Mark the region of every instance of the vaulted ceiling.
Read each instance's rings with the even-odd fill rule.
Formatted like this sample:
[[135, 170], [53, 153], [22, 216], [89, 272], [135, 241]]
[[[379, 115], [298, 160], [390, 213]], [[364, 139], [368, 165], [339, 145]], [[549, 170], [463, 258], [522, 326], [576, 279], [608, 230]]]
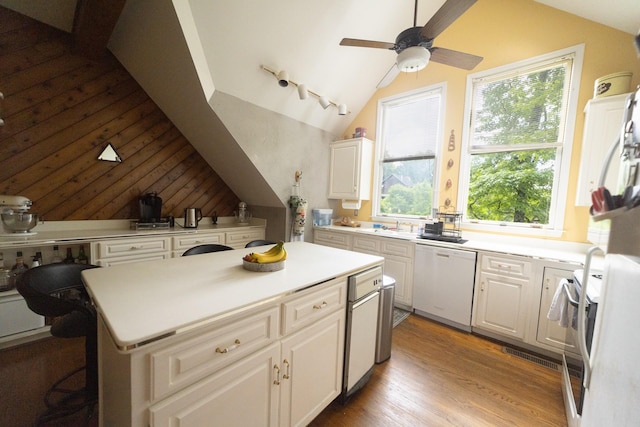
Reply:
[[[381, 49], [360, 48], [339, 46], [340, 40], [345, 37], [393, 42], [399, 32], [413, 25], [414, 0], [326, 0], [322, 2], [291, 0], [280, 0], [276, 2], [259, 2], [247, 0], [222, 1], [197, 0], [173, 1], [205, 91], [219, 90], [253, 104], [338, 135], [342, 133], [376, 90], [376, 86], [395, 61], [395, 52]], [[59, 27], [66, 26], [72, 29], [80, 50], [89, 56], [101, 53], [126, 0], [101, 1], [97, 0], [0, 0], [0, 4], [26, 13]], [[635, 35], [640, 25], [640, 5], [637, 0], [616, 0], [603, 6], [601, 0], [536, 0], [536, 1]], [[261, 69], [262, 64], [276, 71], [286, 69], [291, 79], [338, 103], [345, 103], [351, 113], [340, 117], [334, 107], [323, 110], [312, 96], [304, 102], [299, 100], [294, 86], [280, 88], [274, 77]], [[467, 52], [467, 46], [448, 44], [447, 32], [464, 32], [466, 22], [473, 17], [474, 5], [436, 39], [435, 45]], [[445, 0], [419, 0], [416, 23], [423, 25], [441, 6]], [[468, 53], [483, 56], [482, 50]]]

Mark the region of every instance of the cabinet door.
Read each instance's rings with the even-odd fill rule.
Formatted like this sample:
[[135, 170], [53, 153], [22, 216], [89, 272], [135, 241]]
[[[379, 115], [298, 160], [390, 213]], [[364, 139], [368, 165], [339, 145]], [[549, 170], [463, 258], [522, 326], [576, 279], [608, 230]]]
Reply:
[[396, 279], [394, 303], [398, 305], [410, 309], [412, 308], [413, 268], [413, 263], [412, 258], [401, 257], [399, 256], [383, 254], [385, 259], [384, 264], [384, 274]]
[[328, 198], [333, 199], [369, 200], [371, 172], [371, 163], [372, 145], [371, 141], [361, 138], [348, 140], [331, 143], [330, 154], [330, 165], [329, 194]]
[[567, 334], [567, 328], [561, 327], [557, 321], [552, 321], [547, 318], [547, 315], [557, 289], [563, 279], [568, 279], [573, 277], [573, 270], [566, 270], [548, 267], [544, 269], [543, 282], [538, 322], [537, 337], [538, 342], [544, 344], [560, 349], [578, 353], [575, 342], [572, 340], [573, 334]]
[[489, 273], [482, 271], [479, 276], [479, 284], [476, 291], [478, 292], [477, 300], [475, 326], [522, 340], [524, 339], [527, 317], [526, 304], [529, 284], [528, 280]]
[[[344, 353], [345, 311], [341, 310], [312, 325], [282, 340], [281, 371], [281, 395], [280, 426], [305, 426], [339, 395], [341, 391]], [[253, 425], [251, 424], [242, 424], [234, 423], [238, 425]]]
[[279, 344], [275, 343], [220, 371], [152, 406], [149, 411], [149, 426], [165, 426], [197, 427], [213, 425], [226, 426], [276, 426], [278, 422], [279, 391], [277, 367], [280, 359]]
[[[590, 100], [585, 108], [585, 117], [579, 175], [576, 198], [576, 206], [591, 206], [591, 192], [596, 189], [603, 161], [609, 148], [621, 131], [626, 98], [628, 94], [624, 94]], [[617, 194], [618, 174], [620, 162], [620, 156], [614, 155], [609, 166], [605, 186], [613, 193]]]

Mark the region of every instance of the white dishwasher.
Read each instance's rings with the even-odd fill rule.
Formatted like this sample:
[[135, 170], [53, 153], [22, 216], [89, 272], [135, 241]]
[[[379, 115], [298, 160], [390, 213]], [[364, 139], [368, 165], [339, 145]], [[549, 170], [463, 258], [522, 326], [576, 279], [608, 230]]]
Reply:
[[424, 316], [466, 331], [471, 331], [471, 317], [476, 261], [477, 252], [417, 244], [415, 251], [413, 301], [414, 313]]

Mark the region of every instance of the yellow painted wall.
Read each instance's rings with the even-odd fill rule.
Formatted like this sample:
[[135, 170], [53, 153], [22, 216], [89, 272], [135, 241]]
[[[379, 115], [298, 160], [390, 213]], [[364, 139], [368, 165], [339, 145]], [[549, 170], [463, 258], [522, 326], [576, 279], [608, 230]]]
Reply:
[[[578, 102], [578, 111], [576, 119], [564, 224], [565, 232], [560, 240], [579, 242], [585, 242], [589, 216], [587, 208], [574, 206], [579, 167], [584, 120], [583, 109], [587, 101], [593, 97], [594, 80], [605, 75], [622, 71], [629, 71], [633, 73], [630, 91], [640, 83], [640, 60], [633, 44], [633, 35], [557, 10], [530, 0], [480, 0], [436, 39], [434, 45], [483, 56], [484, 60], [471, 72], [431, 62], [424, 70], [417, 73], [401, 73], [390, 86], [377, 91], [354, 120], [344, 136], [349, 137], [354, 133], [356, 127], [366, 127], [367, 137], [375, 141], [377, 105], [379, 99], [445, 81], [447, 82], [447, 93], [443, 144], [441, 152], [440, 205], [448, 198], [456, 205], [464, 104], [467, 75], [584, 43], [585, 49]], [[338, 209], [337, 214], [368, 222], [371, 218], [371, 201], [364, 201], [357, 217], [352, 210]], [[453, 129], [456, 139], [456, 150], [452, 152], [447, 151], [449, 136]], [[451, 179], [454, 185], [449, 189], [445, 189], [446, 179]], [[448, 170], [447, 163], [450, 159], [454, 159], [454, 166]], [[394, 57], [391, 53], [390, 62], [391, 67]]]

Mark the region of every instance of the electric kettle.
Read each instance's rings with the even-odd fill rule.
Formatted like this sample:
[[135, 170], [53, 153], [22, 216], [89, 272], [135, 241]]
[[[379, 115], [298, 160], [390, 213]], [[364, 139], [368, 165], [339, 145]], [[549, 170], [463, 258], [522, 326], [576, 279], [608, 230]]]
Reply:
[[187, 208], [184, 212], [184, 228], [197, 228], [199, 222], [202, 218], [202, 212], [200, 208]]

